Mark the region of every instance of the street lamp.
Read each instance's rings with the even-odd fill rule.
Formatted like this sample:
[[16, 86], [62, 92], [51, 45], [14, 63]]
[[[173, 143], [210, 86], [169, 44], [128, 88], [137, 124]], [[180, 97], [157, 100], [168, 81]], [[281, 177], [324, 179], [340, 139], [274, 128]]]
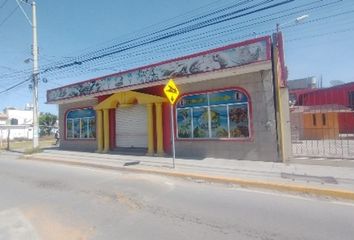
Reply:
[[309, 17], [309, 15], [305, 14], [307, 15], [303, 15], [289, 21], [281, 24], [277, 23], [276, 24], [276, 32], [278, 33], [280, 29], [280, 26], [283, 26], [287, 24], [295, 22], [294, 23], [296, 24], [301, 23], [301, 22]]
[[[38, 148], [39, 144], [38, 137], [38, 128], [39, 130], [38, 121], [38, 81], [39, 77], [38, 54], [37, 31], [36, 4], [35, 0], [32, 0], [31, 4], [28, 0], [16, 0], [17, 3], [32, 28], [32, 39], [33, 43], [32, 47], [33, 63], [33, 71], [32, 75], [33, 87], [32, 89], [33, 93], [33, 149], [34, 149]], [[26, 4], [31, 5], [32, 11], [32, 22], [22, 7], [19, 1]]]

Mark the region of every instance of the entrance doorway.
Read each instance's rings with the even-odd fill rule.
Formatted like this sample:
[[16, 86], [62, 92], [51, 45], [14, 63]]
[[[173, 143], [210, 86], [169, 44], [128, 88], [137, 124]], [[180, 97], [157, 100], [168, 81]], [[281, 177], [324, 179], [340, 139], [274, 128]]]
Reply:
[[134, 105], [130, 107], [120, 107], [116, 109], [116, 143], [117, 147], [130, 148], [147, 148], [147, 113], [145, 105]]

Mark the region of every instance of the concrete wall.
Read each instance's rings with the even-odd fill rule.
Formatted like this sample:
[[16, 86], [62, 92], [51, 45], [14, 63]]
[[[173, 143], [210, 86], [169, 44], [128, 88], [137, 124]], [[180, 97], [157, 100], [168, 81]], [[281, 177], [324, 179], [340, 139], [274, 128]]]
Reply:
[[59, 107], [59, 122], [60, 138], [61, 136], [60, 143], [60, 149], [68, 150], [87, 151], [95, 151], [97, 147], [97, 145], [96, 140], [77, 139], [73, 140], [72, 139], [68, 140], [65, 139], [65, 122], [64, 124], [66, 112], [71, 109], [78, 108], [82, 108], [87, 107], [94, 106], [97, 104], [97, 100], [89, 100], [87, 101], [83, 101], [71, 103], [64, 104], [60, 104]]
[[[31, 127], [26, 127], [22, 129], [10, 129], [10, 140], [19, 139], [33, 139], [33, 131], [32, 133], [33, 128]], [[7, 138], [7, 135], [6, 136]]]
[[215, 79], [201, 82], [179, 85], [180, 93], [187, 93], [232, 87], [243, 87], [249, 94], [251, 99], [253, 120], [251, 120], [253, 124], [252, 138], [250, 141], [206, 140], [190, 140], [176, 141], [176, 155], [180, 157], [199, 157], [197, 158], [212, 157], [235, 159], [257, 160], [268, 161], [278, 161], [277, 148], [276, 128], [274, 102], [274, 96], [271, 70], [266, 70], [253, 73], [220, 79]]
[[15, 125], [0, 125], [0, 139], [7, 139], [8, 133], [9, 131], [10, 133], [9, 138], [10, 140], [19, 139], [21, 140], [26, 139], [31, 140], [33, 137], [32, 127]]
[[287, 88], [280, 88], [280, 92], [281, 110], [281, 115], [282, 123], [281, 121], [282, 127], [282, 141], [284, 146], [283, 149], [284, 152], [283, 157], [284, 157], [283, 162], [285, 162], [291, 159], [292, 155], [291, 132], [290, 116], [289, 99], [289, 93]]

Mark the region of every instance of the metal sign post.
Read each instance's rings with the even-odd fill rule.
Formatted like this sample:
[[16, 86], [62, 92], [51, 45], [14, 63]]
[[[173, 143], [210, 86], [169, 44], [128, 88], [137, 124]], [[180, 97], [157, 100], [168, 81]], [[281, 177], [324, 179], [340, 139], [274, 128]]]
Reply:
[[175, 144], [174, 125], [174, 121], [173, 106], [175, 102], [179, 95], [179, 91], [177, 87], [172, 79], [171, 78], [164, 88], [164, 92], [170, 102], [170, 108], [171, 126], [172, 148], [173, 160], [173, 168], [175, 168]]
[[173, 168], [175, 168], [175, 143], [174, 128], [174, 123], [173, 108], [173, 104], [170, 104], [170, 108], [171, 120], [171, 131], [172, 141], [172, 145], [173, 161]]

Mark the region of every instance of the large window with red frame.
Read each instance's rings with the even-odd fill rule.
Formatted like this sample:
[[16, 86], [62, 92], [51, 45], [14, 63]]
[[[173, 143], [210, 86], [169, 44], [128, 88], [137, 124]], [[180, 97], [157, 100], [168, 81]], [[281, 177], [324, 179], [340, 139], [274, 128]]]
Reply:
[[93, 109], [89, 108], [86, 108], [82, 109], [78, 109], [70, 110], [66, 115], [66, 138], [69, 139], [94, 139], [96, 136], [96, 125], [95, 112]]
[[249, 100], [246, 93], [240, 90], [231, 89], [221, 91], [209, 92], [183, 96], [178, 102], [176, 107], [177, 125], [177, 138], [182, 139], [245, 139], [250, 137], [250, 125]]

